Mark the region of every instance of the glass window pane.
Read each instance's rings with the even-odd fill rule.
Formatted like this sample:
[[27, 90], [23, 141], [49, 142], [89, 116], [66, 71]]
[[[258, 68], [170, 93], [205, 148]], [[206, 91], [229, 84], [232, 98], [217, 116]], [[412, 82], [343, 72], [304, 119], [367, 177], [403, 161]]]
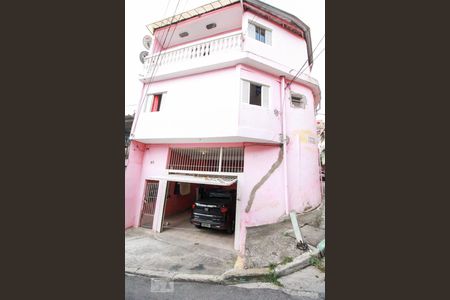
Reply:
[[250, 84], [250, 104], [255, 105], [261, 106], [261, 94], [262, 86], [260, 85]]

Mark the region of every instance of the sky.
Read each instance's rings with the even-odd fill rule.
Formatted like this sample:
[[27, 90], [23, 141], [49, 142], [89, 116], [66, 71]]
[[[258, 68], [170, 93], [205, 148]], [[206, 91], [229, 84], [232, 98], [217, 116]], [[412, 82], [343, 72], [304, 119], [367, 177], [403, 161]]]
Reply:
[[[142, 87], [142, 83], [138, 79], [138, 75], [142, 70], [142, 65], [139, 59], [140, 52], [146, 50], [143, 45], [142, 38], [149, 33], [145, 25], [174, 15], [178, 0], [125, 0], [125, 114], [132, 114], [136, 109]], [[325, 33], [325, 0], [260, 0], [263, 2], [295, 15], [310, 27], [312, 40], [313, 50], [322, 38], [323, 39], [317, 47], [313, 55], [315, 59], [311, 75], [319, 81], [322, 95], [321, 108], [316, 118], [324, 120], [325, 114], [325, 51], [321, 51], [325, 48], [325, 42], [326, 38], [323, 37]], [[195, 8], [214, 1], [215, 0], [180, 0], [176, 14]], [[305, 62], [298, 61], [298, 69]]]

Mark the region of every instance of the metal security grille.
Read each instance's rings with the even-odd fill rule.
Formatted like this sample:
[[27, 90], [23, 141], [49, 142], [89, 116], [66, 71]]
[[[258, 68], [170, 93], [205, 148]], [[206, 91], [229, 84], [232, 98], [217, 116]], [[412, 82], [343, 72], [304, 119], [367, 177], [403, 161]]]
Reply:
[[170, 148], [167, 168], [171, 170], [193, 171], [237, 173], [243, 172], [244, 162], [244, 147], [236, 147], [228, 148], [218, 147], [216, 148]]
[[243, 172], [244, 160], [244, 149], [242, 148], [223, 148], [223, 151], [221, 165], [221, 171], [224, 172]]
[[141, 226], [146, 227], [152, 227], [155, 208], [156, 201], [157, 197], [159, 183], [156, 181], [147, 181], [146, 183], [144, 196], [142, 213], [141, 218]]

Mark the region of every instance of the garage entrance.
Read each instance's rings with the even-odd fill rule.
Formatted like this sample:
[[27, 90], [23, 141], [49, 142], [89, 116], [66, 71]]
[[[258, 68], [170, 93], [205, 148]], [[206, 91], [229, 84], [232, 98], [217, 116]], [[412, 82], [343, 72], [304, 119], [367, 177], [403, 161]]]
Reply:
[[236, 221], [236, 201], [237, 179], [230, 178], [226, 179], [218, 177], [212, 178], [189, 176], [193, 178], [183, 180], [183, 178], [173, 176], [173, 181], [167, 180], [167, 189], [162, 219], [161, 231], [166, 235], [189, 240], [193, 242], [210, 246], [233, 250], [234, 248], [234, 233], [231, 227], [236, 227], [231, 223]]

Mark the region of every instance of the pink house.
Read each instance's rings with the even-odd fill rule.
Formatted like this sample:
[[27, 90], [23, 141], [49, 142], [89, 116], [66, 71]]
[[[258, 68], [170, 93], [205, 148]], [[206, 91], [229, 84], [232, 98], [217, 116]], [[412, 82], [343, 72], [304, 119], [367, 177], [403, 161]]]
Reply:
[[313, 62], [310, 31], [308, 26], [293, 15], [256, 0], [220, 0], [148, 25], [152, 38], [150, 53], [146, 58], [140, 79], [143, 83], [142, 94], [131, 131], [131, 144], [125, 176], [125, 228], [142, 226], [158, 232], [164, 231], [164, 220], [169, 216], [188, 211], [198, 196], [202, 187], [219, 186], [237, 191], [234, 242], [234, 249], [244, 254], [247, 227], [276, 223], [291, 211], [300, 213], [317, 207], [322, 202], [315, 114], [320, 104], [320, 89], [317, 81], [309, 75]]

